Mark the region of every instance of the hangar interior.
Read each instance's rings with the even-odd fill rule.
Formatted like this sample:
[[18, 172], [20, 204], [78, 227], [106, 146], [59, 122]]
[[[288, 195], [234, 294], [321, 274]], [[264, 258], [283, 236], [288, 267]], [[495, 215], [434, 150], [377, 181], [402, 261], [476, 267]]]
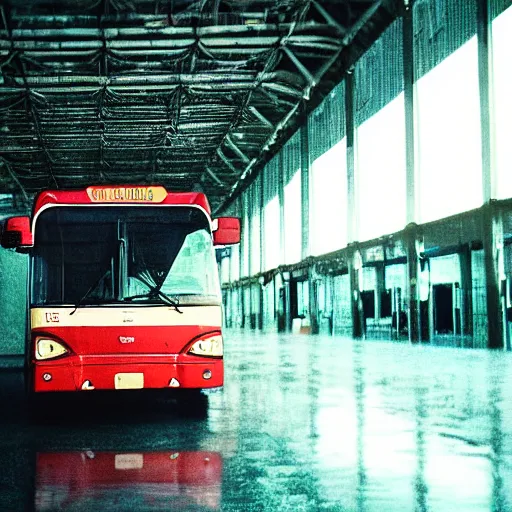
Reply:
[[[512, 109], [506, 85], [510, 77], [509, 0], [459, 2], [455, 0], [320, 2], [149, 2], [19, 2], [12, 0], [1, 5], [1, 164], [2, 216], [29, 210], [34, 193], [45, 188], [78, 188], [94, 183], [159, 183], [173, 190], [205, 191], [215, 213], [241, 216], [243, 228], [242, 244], [218, 252], [227, 325], [266, 331], [339, 334], [372, 339], [390, 339], [465, 347], [510, 348], [512, 285], [510, 152], [507, 135], [511, 130]], [[11, 300], [9, 268], [24, 267], [23, 256], [5, 252], [3, 305], [18, 307], [24, 299]], [[20, 329], [9, 324], [10, 337]]]
[[337, 334], [357, 337], [406, 340], [461, 347], [510, 347], [511, 277], [510, 151], [506, 133], [511, 133], [510, 100], [506, 87], [512, 44], [508, 35], [512, 13], [503, 2], [491, 2], [487, 12], [483, 2], [417, 2], [401, 17], [392, 22], [340, 82], [308, 116], [307, 120], [230, 207], [243, 217], [244, 237], [241, 245], [225, 252], [221, 261], [227, 320], [231, 325], [268, 330]]
[[[0, 248], [0, 510], [153, 510], [247, 512], [287, 512], [512, 510], [512, 358], [512, 94], [512, 0], [0, 0], [0, 220], [30, 213], [35, 195], [43, 189], [84, 189], [90, 185], [161, 184], [168, 190], [205, 192], [215, 215], [241, 217], [242, 243], [210, 251], [212, 267], [220, 272], [224, 322], [225, 376], [223, 389], [203, 390], [198, 401], [153, 400], [148, 389], [113, 390], [110, 401], [88, 384], [42, 409], [28, 399], [24, 356], [27, 339], [27, 254]], [[167, 303], [165, 313], [180, 314]], [[77, 337], [87, 338], [78, 322]]]

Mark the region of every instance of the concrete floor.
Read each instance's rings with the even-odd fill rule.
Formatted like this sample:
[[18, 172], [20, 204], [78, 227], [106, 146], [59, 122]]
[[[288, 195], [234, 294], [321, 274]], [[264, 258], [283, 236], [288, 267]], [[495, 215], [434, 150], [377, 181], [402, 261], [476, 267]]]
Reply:
[[223, 390], [192, 406], [154, 396], [119, 398], [77, 404], [66, 399], [53, 404], [43, 419], [27, 413], [21, 372], [11, 369], [0, 371], [0, 510], [63, 510], [270, 511], [512, 511], [512, 354], [415, 346], [394, 343], [358, 342], [341, 338], [259, 334], [252, 331], [226, 333], [226, 382]]

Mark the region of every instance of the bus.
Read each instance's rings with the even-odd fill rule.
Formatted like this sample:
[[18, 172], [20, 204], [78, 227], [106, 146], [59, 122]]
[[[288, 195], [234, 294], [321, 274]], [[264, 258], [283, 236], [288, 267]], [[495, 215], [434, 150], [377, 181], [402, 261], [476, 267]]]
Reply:
[[211, 218], [211, 210], [205, 194], [196, 192], [180, 193], [169, 192], [162, 186], [91, 186], [83, 190], [44, 190], [36, 196], [31, 216], [11, 217], [4, 222], [1, 246], [29, 254], [28, 319], [26, 361], [28, 390], [33, 397], [47, 392], [178, 388], [198, 390], [223, 387], [223, 342], [221, 328], [221, 295], [215, 247], [236, 244], [240, 239], [240, 220], [234, 217]]

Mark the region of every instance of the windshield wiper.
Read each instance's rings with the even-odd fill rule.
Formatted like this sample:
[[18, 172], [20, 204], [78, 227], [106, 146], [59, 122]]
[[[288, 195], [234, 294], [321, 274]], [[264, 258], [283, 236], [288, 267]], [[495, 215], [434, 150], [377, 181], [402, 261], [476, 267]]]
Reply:
[[178, 313], [182, 314], [184, 312], [179, 309], [179, 303], [174, 300], [166, 294], [156, 287], [150, 287], [150, 291], [146, 293], [125, 297], [124, 298], [125, 301], [130, 301], [139, 298], [148, 298], [153, 299], [159, 296], [168, 304], [174, 308]]

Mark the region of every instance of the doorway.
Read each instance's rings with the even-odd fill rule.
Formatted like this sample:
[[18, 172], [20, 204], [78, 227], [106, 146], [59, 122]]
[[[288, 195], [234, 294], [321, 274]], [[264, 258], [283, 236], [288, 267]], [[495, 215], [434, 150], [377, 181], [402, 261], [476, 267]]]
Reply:
[[447, 284], [437, 284], [433, 286], [433, 296], [434, 330], [435, 334], [454, 334], [454, 307], [453, 286], [452, 282]]

